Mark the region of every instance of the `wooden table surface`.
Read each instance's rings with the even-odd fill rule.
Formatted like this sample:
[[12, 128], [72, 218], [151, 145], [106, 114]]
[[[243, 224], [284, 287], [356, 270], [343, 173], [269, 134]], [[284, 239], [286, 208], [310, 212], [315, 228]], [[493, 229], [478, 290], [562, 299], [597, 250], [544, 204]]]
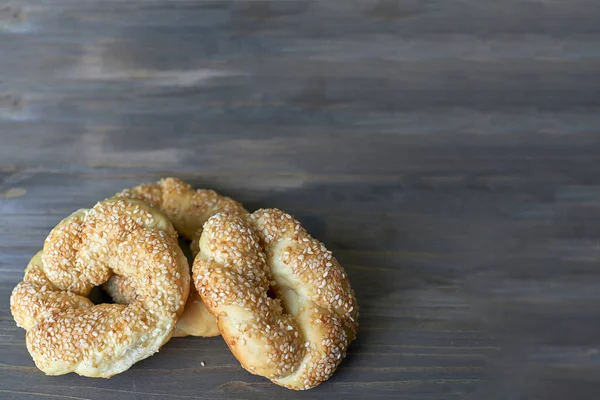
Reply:
[[[600, 4], [597, 0], [167, 1], [13, 0], [0, 8], [0, 399], [310, 399], [596, 399], [600, 396]], [[75, 376], [47, 377], [36, 369], [25, 347], [24, 331], [16, 326], [9, 311], [9, 297], [30, 257], [40, 248], [46, 235], [63, 217], [126, 187], [174, 175], [200, 187], [213, 188], [244, 203], [248, 208], [277, 207], [294, 214], [312, 234], [326, 243], [347, 271], [361, 307], [360, 332], [342, 365], [330, 381], [308, 392], [292, 392], [243, 371], [220, 338], [180, 338], [171, 340], [159, 353], [108, 380]]]

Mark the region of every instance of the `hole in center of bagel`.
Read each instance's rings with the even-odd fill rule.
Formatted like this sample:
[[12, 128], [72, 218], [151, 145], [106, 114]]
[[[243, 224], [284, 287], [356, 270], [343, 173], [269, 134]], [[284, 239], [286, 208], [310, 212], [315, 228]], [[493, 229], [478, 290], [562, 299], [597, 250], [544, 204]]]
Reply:
[[89, 298], [92, 303], [96, 305], [100, 304], [104, 304], [106, 303], [110, 304], [114, 303], [114, 302], [108, 293], [100, 286], [95, 286], [90, 293]]
[[281, 306], [284, 313], [289, 314], [295, 315], [295, 308], [294, 304], [290, 304], [287, 294], [287, 288], [279, 286], [276, 290], [274, 286], [270, 286], [267, 292], [268, 297], [274, 300]]
[[178, 238], [178, 242], [179, 246], [186, 257], [190, 266], [193, 265], [194, 259], [194, 255], [191, 248], [192, 244], [192, 242], [179, 236]]
[[277, 295], [273, 287], [272, 286], [268, 289], [267, 293], [268, 297], [272, 299], [278, 299]]

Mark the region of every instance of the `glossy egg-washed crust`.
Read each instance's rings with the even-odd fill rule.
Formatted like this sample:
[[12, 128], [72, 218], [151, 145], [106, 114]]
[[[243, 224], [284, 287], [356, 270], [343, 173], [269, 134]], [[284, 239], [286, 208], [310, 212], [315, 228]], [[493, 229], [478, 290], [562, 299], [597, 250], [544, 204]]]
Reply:
[[[165, 178], [155, 183], [145, 184], [121, 191], [114, 196], [120, 198], [139, 199], [163, 212], [170, 220], [175, 228], [182, 237], [191, 241], [192, 252], [195, 257], [198, 250], [197, 245], [204, 223], [212, 216], [220, 212], [234, 213], [242, 214], [247, 212], [241, 204], [212, 190], [204, 189], [195, 190], [188, 184], [176, 178]], [[208, 312], [192, 283], [189, 297], [183, 313], [178, 322], [173, 336], [202, 336], [207, 337], [220, 335], [215, 317]], [[118, 275], [114, 275], [105, 283], [104, 288], [116, 303], [127, 304], [135, 299], [134, 285], [130, 283], [128, 278]]]
[[[43, 250], [33, 258], [26, 269], [24, 279], [13, 291], [11, 298], [11, 311], [17, 324], [27, 330], [26, 339], [27, 347], [37, 367], [48, 375], [59, 375], [71, 372], [90, 377], [109, 377], [124, 371], [136, 362], [152, 355], [170, 338], [188, 297], [190, 281], [188, 263], [177, 242], [177, 233], [166, 216], [141, 201], [113, 199], [99, 203], [90, 210], [79, 210], [59, 223], [50, 233], [45, 241]], [[116, 304], [95, 305], [87, 298], [92, 288], [107, 281], [113, 273], [128, 277], [135, 288], [136, 299], [128, 305]]]
[[[199, 242], [200, 251], [193, 264], [193, 277], [195, 285], [209, 311], [216, 316], [220, 332], [235, 356], [249, 372], [266, 377], [278, 385], [297, 390], [309, 389], [328, 379], [333, 373], [345, 355], [346, 349], [357, 333], [358, 306], [344, 270], [323, 244], [313, 238], [288, 214], [276, 209], [263, 209], [248, 215], [218, 214], [209, 219], [205, 226]], [[269, 288], [276, 298], [269, 296]]]

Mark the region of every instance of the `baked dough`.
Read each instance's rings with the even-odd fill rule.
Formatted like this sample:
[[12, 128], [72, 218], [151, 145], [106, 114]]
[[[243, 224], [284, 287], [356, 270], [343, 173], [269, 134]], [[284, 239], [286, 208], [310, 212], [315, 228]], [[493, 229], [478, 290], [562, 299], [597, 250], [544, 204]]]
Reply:
[[[11, 298], [11, 311], [18, 325], [27, 330], [26, 341], [27, 347], [37, 367], [48, 375], [59, 375], [71, 372], [90, 377], [109, 377], [124, 371], [136, 362], [151, 356], [170, 338], [188, 297], [190, 281], [188, 263], [177, 242], [177, 233], [168, 219], [161, 213], [141, 201], [112, 199], [101, 202], [89, 210], [79, 210], [59, 223], [50, 233], [45, 241], [43, 251], [34, 256], [26, 269], [24, 279], [13, 291]], [[135, 288], [136, 300], [127, 305], [117, 304], [93, 304], [87, 297], [92, 289], [108, 280], [112, 274], [126, 276]]]
[[309, 389], [328, 379], [338, 366], [357, 331], [358, 308], [354, 294], [343, 269], [323, 244], [313, 238], [288, 214], [276, 209], [261, 209], [249, 215], [218, 214], [210, 218], [205, 226], [199, 242], [200, 251], [193, 264], [193, 277], [195, 285], [209, 311], [216, 316], [219, 330], [234, 355], [248, 372], [266, 377], [277, 384], [292, 389]]

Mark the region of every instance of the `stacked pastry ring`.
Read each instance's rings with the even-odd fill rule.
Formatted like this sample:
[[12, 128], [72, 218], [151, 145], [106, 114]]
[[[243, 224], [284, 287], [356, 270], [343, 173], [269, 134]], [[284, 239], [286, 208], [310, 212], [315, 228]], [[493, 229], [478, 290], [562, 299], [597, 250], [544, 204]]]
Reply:
[[[337, 368], [357, 331], [358, 306], [344, 270], [323, 244], [310, 236], [292, 216], [276, 209], [262, 209], [250, 214], [238, 203], [211, 190], [195, 190], [181, 180], [166, 178], [158, 182], [125, 190], [87, 210], [79, 210], [59, 223], [49, 234], [42, 249], [28, 264], [23, 281], [12, 291], [11, 310], [17, 324], [27, 330], [26, 343], [37, 367], [50, 376], [72, 372], [91, 377], [108, 377], [124, 371], [136, 362], [152, 355], [173, 336], [212, 336], [221, 334], [234, 355], [245, 369], [290, 389], [309, 389], [327, 380]], [[101, 284], [116, 303], [94, 305], [87, 297], [92, 289]], [[194, 260], [192, 285], [187, 261], [177, 241], [177, 233], [190, 241]]]

